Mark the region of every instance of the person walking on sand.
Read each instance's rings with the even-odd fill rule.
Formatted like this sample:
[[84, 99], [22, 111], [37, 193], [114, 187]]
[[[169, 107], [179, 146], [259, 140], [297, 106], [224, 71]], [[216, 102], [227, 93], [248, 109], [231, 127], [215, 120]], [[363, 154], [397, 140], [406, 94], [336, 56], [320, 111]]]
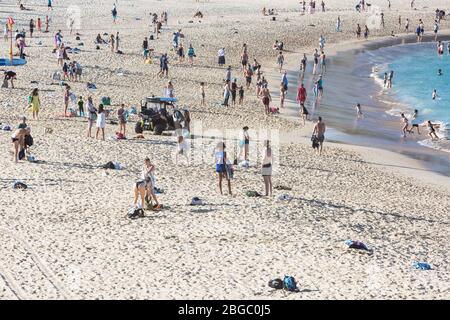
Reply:
[[262, 165], [262, 174], [265, 187], [265, 196], [269, 196], [272, 197], [272, 178], [271, 180], [272, 172], [272, 151], [269, 140], [265, 141], [264, 155]]
[[288, 90], [289, 82], [288, 80], [287, 71], [283, 71], [285, 72], [283, 73], [281, 81], [284, 87], [286, 93]]
[[63, 97], [64, 95], [64, 117], [67, 117], [67, 113], [70, 99], [71, 95], [70, 86], [66, 85], [65, 87]]
[[280, 108], [284, 108], [284, 104], [286, 93], [285, 85], [284, 85], [282, 81], [280, 84], [279, 92], [280, 100]]
[[360, 39], [361, 35], [361, 28], [359, 24], [357, 24], [356, 33], [357, 39]]
[[205, 88], [205, 82], [201, 82], [200, 85], [201, 102], [201, 106], [206, 106], [205, 97], [206, 97]]
[[119, 32], [117, 32], [115, 38], [115, 52], [119, 52], [119, 43], [120, 41]]
[[47, 5], [49, 11], [52, 10], [53, 10], [52, 5], [52, 0], [48, 0]]
[[298, 103], [303, 104], [305, 103], [307, 97], [307, 93], [306, 88], [305, 88], [303, 83], [301, 83], [297, 91], [297, 101]]
[[34, 28], [35, 28], [35, 24], [33, 19], [31, 19], [29, 23], [29, 28], [30, 38], [34, 37], [33, 36]]
[[232, 106], [236, 106], [236, 101], [238, 85], [237, 84], [237, 79], [235, 78], [231, 84], [231, 94], [232, 102]]
[[117, 11], [116, 5], [114, 2], [113, 9], [111, 11], [112, 16], [113, 20], [113, 24], [116, 24], [117, 16], [118, 12]]
[[317, 67], [319, 63], [319, 58], [320, 56], [317, 49], [315, 49], [315, 51], [313, 55], [314, 62], [313, 66], [313, 70], [312, 74], [315, 75], [317, 70]]
[[365, 25], [364, 36], [364, 37], [367, 41], [369, 34], [369, 29], [367, 25]]
[[322, 49], [320, 56], [320, 70], [321, 74], [324, 74], [326, 71], [326, 56], [323, 50]]
[[126, 126], [127, 120], [126, 118], [127, 112], [125, 108], [125, 104], [124, 106], [123, 102], [117, 112], [117, 115], [119, 123], [119, 133], [120, 133], [124, 136], [122, 137], [126, 137]]
[[436, 43], [438, 35], [439, 25], [437, 21], [435, 21], [433, 30], [435, 37], [434, 35], [434, 40]]
[[318, 154], [321, 155], [323, 146], [323, 144], [325, 137], [324, 135], [326, 130], [326, 126], [321, 117], [319, 116], [317, 121], [314, 127], [312, 135], [316, 137], [319, 144], [319, 146], [317, 150]]
[[242, 154], [243, 151], [244, 153], [244, 161], [248, 162], [249, 160], [249, 150], [250, 140], [249, 131], [248, 133], [249, 128], [248, 126], [244, 126], [240, 136], [239, 145], [240, 148], [238, 158], [241, 158]]
[[262, 98], [262, 103], [263, 103], [266, 115], [268, 115], [270, 114], [270, 110], [269, 106], [272, 99], [271, 98], [270, 92], [267, 86], [268, 85], [263, 85], [263, 87], [260, 93], [260, 94]]
[[242, 105], [244, 100], [244, 87], [242, 86], [241, 85], [238, 92], [239, 94], [239, 105]]
[[308, 120], [308, 117], [309, 113], [307, 109], [306, 108], [304, 103], [300, 103], [300, 115], [303, 122], [303, 126], [304, 124], [305, 126], [306, 120]]
[[96, 127], [97, 125], [96, 139], [98, 139], [100, 131], [102, 134], [102, 139], [104, 142], [105, 138], [105, 133], [106, 119], [106, 115], [105, 113], [103, 104], [100, 104], [98, 109]]
[[277, 65], [278, 63], [280, 73], [282, 72], [284, 61], [284, 56], [282, 52], [283, 51], [280, 51], [278, 56], [277, 59]]
[[409, 18], [406, 18], [405, 27], [405, 33], [409, 33]]
[[322, 34], [321, 36], [320, 34], [319, 41], [319, 46], [320, 50], [323, 50], [325, 45], [325, 39]]
[[227, 106], [230, 104], [228, 104], [231, 93], [230, 82], [229, 80], [226, 80], [223, 89], [223, 94], [224, 102], [222, 104], [223, 106]]
[[336, 25], [336, 29], [335, 27], [336, 32], [341, 32], [341, 20], [339, 15], [337, 18]]
[[40, 17], [38, 17], [37, 20], [37, 30], [40, 32], [42, 32], [42, 22]]
[[32, 92], [29, 99], [30, 108], [32, 113], [33, 120], [38, 120], [38, 117], [41, 103], [40, 102], [39, 93], [39, 89], [38, 88], [34, 88]]
[[92, 128], [97, 119], [97, 110], [94, 105], [92, 99], [89, 95], [87, 103], [88, 115], [88, 128], [87, 137], [90, 138], [92, 137]]
[[188, 50], [188, 52], [187, 52], [189, 64], [192, 66], [194, 61], [194, 57], [196, 57], [195, 51], [192, 45], [193, 44], [190, 44]]
[[404, 139], [405, 138], [408, 131], [409, 124], [408, 120], [404, 114], [403, 112], [401, 115], [401, 120], [403, 124], [402, 131]]
[[110, 44], [111, 52], [114, 53], [115, 47], [115, 36], [112, 34], [111, 33], [109, 44]]
[[224, 64], [225, 66], [226, 61], [225, 56], [225, 48], [222, 48], [218, 50], [218, 63], [220, 67], [221, 65], [221, 68]]
[[227, 180], [229, 195], [232, 195], [231, 186], [231, 182], [230, 178], [231, 178], [227, 172], [227, 158], [226, 147], [224, 142], [219, 142], [216, 147], [214, 151], [215, 163], [216, 168], [216, 172], [218, 176], [218, 182], [220, 194], [223, 195], [222, 184], [223, 179]]

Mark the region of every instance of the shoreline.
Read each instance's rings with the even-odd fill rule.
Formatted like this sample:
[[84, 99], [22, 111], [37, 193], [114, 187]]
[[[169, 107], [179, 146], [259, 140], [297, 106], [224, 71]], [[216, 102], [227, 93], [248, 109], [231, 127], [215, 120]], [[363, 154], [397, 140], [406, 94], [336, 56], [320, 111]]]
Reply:
[[[376, 163], [388, 169], [424, 182], [442, 186], [449, 190], [448, 176], [450, 175], [450, 166], [448, 153], [423, 146], [414, 140], [414, 145], [410, 145], [402, 150], [403, 145], [399, 150], [398, 143], [390, 142], [376, 134], [372, 135], [340, 131], [340, 127], [328, 126], [329, 138], [327, 143], [343, 146], [359, 153], [369, 162], [373, 156]], [[396, 35], [395, 37], [383, 36], [369, 41], [357, 40], [345, 41], [331, 44], [325, 47], [327, 58], [327, 73], [330, 72], [330, 60], [339, 58], [343, 55], [354, 55], [358, 53], [396, 45], [416, 42], [416, 37], [414, 33]], [[288, 97], [292, 95], [292, 90], [296, 90], [297, 84], [293, 84], [294, 75], [299, 75], [298, 66], [294, 61], [300, 61], [302, 55], [299, 50], [285, 55], [286, 62], [284, 69], [288, 71], [289, 86], [291, 95], [288, 94], [285, 100], [285, 108], [281, 112], [280, 117], [299, 123], [298, 110], [298, 104]], [[272, 65], [270, 70], [264, 69], [266, 77], [269, 82], [269, 89], [274, 100], [279, 99], [277, 81], [282, 75], [275, 70], [276, 66]], [[300, 128], [300, 136], [304, 143], [309, 143], [309, 139], [314, 123], [310, 120]], [[395, 116], [385, 114], [389, 109], [374, 97], [376, 104], [383, 106], [383, 116], [390, 118], [386, 121], [398, 120]], [[447, 41], [450, 37], [450, 29], [441, 30], [438, 40]], [[410, 167], [392, 166], [393, 158]], [[422, 43], [433, 41], [433, 35], [425, 35]], [[327, 85], [330, 81], [326, 73], [325, 78], [325, 100], [327, 93]], [[305, 75], [305, 82], [313, 78], [308, 69]], [[387, 123], [390, 129], [397, 128], [391, 123]], [[363, 140], [376, 141], [375, 145]], [[310, 116], [315, 114], [311, 111], [307, 104]], [[368, 78], [374, 88], [373, 79]], [[307, 69], [311, 66], [309, 60]], [[352, 120], [344, 119], [347, 123]], [[312, 95], [308, 90], [308, 96]]]

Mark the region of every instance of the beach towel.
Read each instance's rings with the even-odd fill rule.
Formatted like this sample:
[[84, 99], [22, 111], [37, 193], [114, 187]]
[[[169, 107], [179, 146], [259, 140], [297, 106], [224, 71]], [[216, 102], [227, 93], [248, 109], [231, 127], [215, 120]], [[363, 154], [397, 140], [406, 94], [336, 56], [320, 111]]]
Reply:
[[419, 270], [432, 270], [431, 264], [430, 266], [428, 263], [424, 262], [416, 262], [413, 264], [413, 268]]

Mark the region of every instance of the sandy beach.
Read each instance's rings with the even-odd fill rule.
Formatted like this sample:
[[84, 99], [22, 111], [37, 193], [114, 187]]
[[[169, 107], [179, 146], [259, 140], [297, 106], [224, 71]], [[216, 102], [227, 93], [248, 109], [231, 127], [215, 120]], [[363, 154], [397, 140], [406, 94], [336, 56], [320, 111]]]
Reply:
[[[230, 65], [239, 85], [246, 84], [239, 65], [243, 42], [247, 44], [250, 60], [257, 59], [270, 86], [274, 104], [278, 104], [278, 88], [281, 77], [276, 65], [278, 51], [271, 49], [275, 40], [283, 40], [287, 71], [297, 72], [301, 56], [306, 52], [309, 60], [321, 34], [326, 38], [325, 52], [330, 55], [389, 37], [393, 29], [400, 38], [404, 28], [398, 26], [398, 16], [410, 19], [412, 33], [419, 18], [423, 19], [427, 33], [432, 33], [435, 7], [450, 8], [450, 0], [417, 0], [416, 10], [411, 9], [409, 0], [392, 1], [392, 9], [387, 9], [387, 1], [371, 1], [385, 13], [386, 28], [372, 28], [368, 41], [355, 39], [355, 24], [363, 26], [372, 13], [356, 13], [354, 0], [326, 0], [327, 11], [301, 15], [298, 1], [220, 1], [156, 0], [117, 1], [118, 20], [112, 24], [111, 11], [114, 1], [70, 1], [80, 15], [79, 25], [70, 36], [66, 22], [68, 6], [65, 1], [53, 1], [54, 10], [48, 11], [45, 1], [22, 1], [30, 10], [19, 10], [16, 1], [0, 0], [0, 21], [2, 29], [7, 16], [14, 16], [18, 30], [27, 29], [30, 18], [51, 16], [49, 33], [35, 31], [32, 39], [27, 38], [27, 64], [20, 67], [0, 67], [18, 73], [14, 88], [0, 88], [0, 122], [16, 127], [25, 114], [34, 139], [31, 152], [39, 162], [13, 162], [11, 132], [0, 131], [0, 282], [0, 299], [404, 299], [450, 299], [449, 239], [450, 235], [450, 179], [420, 161], [395, 152], [372, 148], [348, 141], [344, 144], [325, 140], [323, 153], [318, 157], [311, 147], [312, 120], [304, 125], [295, 117], [296, 107], [291, 103], [278, 115], [266, 116], [260, 98], [256, 97], [254, 83], [246, 91], [243, 105], [221, 107], [226, 67]], [[127, 108], [138, 107], [143, 97], [163, 94], [163, 89], [170, 78], [180, 106], [188, 105], [192, 118], [190, 166], [182, 158], [178, 166], [174, 162], [178, 139], [170, 133], [159, 136], [144, 131], [145, 139], [133, 139], [137, 116], [131, 116], [127, 126], [127, 140], [113, 140], [118, 127], [116, 113], [122, 102]], [[104, 95], [111, 98], [110, 115], [106, 120], [106, 141], [86, 137], [88, 121], [83, 117], [61, 117], [64, 109], [63, 87], [50, 76], [60, 70], [53, 50], [53, 35], [62, 30], [64, 44], [82, 50], [69, 56], [84, 66], [81, 81], [67, 81], [77, 96], [92, 97], [97, 106]], [[236, 166], [232, 186], [233, 195], [219, 195], [213, 157], [214, 146], [226, 136], [228, 146], [235, 142], [244, 126], [250, 126], [250, 168]], [[157, 211], [148, 210], [144, 218], [130, 220], [126, 215], [133, 201], [133, 189], [146, 156], [156, 166], [156, 185], [165, 191], [157, 196], [164, 209]], [[272, 197], [248, 197], [245, 192], [253, 190], [264, 193], [261, 165], [262, 143], [267, 137], [272, 141], [274, 156], [273, 185], [291, 189], [275, 188]], [[150, 13], [168, 11], [168, 26], [163, 25], [160, 38], [149, 42], [155, 56], [152, 64], [144, 64], [141, 41], [152, 33]], [[178, 62], [172, 47], [172, 32], [182, 29], [184, 48], [192, 44], [197, 53], [193, 65]], [[294, 293], [268, 288], [268, 280], [291, 274], [298, 280], [300, 292]], [[112, 53], [106, 44], [96, 50], [95, 36], [120, 32], [122, 54]], [[38, 120], [33, 120], [27, 109], [27, 97], [36, 86], [40, 91], [41, 108]], [[363, 241], [373, 250], [371, 254], [348, 249], [343, 242], [348, 239]], [[169, 78], [159, 78], [159, 56], [167, 51], [169, 57]], [[217, 51], [224, 46], [226, 50], [226, 66], [217, 66]], [[123, 170], [105, 170], [100, 167], [109, 161], [119, 161]], [[433, 269], [427, 271], [411, 268], [416, 261], [429, 263]], [[263, 6], [276, 9], [276, 20], [261, 14]], [[12, 185], [17, 178], [29, 185], [27, 190], [13, 190]], [[0, 38], [0, 57], [8, 57], [8, 44]], [[206, 106], [201, 106], [200, 82], [205, 82]], [[334, 32], [338, 14], [342, 21], [342, 32]], [[193, 197], [202, 198], [204, 205], [189, 205]], [[449, 20], [442, 20], [441, 30], [450, 29]], [[86, 82], [96, 83], [97, 90], [87, 90]], [[202, 19], [192, 17], [198, 9], [205, 15]], [[291, 200], [278, 200], [285, 193]], [[230, 155], [238, 152], [230, 147]]]

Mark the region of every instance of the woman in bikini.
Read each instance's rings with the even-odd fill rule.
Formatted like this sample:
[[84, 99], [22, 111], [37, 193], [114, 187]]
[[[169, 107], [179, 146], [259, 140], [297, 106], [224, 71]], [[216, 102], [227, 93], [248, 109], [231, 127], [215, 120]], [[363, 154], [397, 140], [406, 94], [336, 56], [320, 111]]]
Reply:
[[157, 209], [161, 208], [161, 203], [160, 205], [158, 201], [154, 192], [154, 178], [155, 166], [151, 162], [149, 158], [144, 159], [144, 164], [141, 175], [141, 180], [135, 183], [134, 194], [134, 205], [136, 208], [139, 197], [141, 198], [141, 208], [144, 209], [146, 200], [149, 204], [152, 198], [155, 203], [152, 208]]
[[26, 128], [22, 128], [24, 129], [18, 129], [13, 133], [11, 137], [14, 149], [14, 162], [18, 164], [19, 156], [19, 152], [25, 148], [25, 137], [29, 132], [30, 131]]

